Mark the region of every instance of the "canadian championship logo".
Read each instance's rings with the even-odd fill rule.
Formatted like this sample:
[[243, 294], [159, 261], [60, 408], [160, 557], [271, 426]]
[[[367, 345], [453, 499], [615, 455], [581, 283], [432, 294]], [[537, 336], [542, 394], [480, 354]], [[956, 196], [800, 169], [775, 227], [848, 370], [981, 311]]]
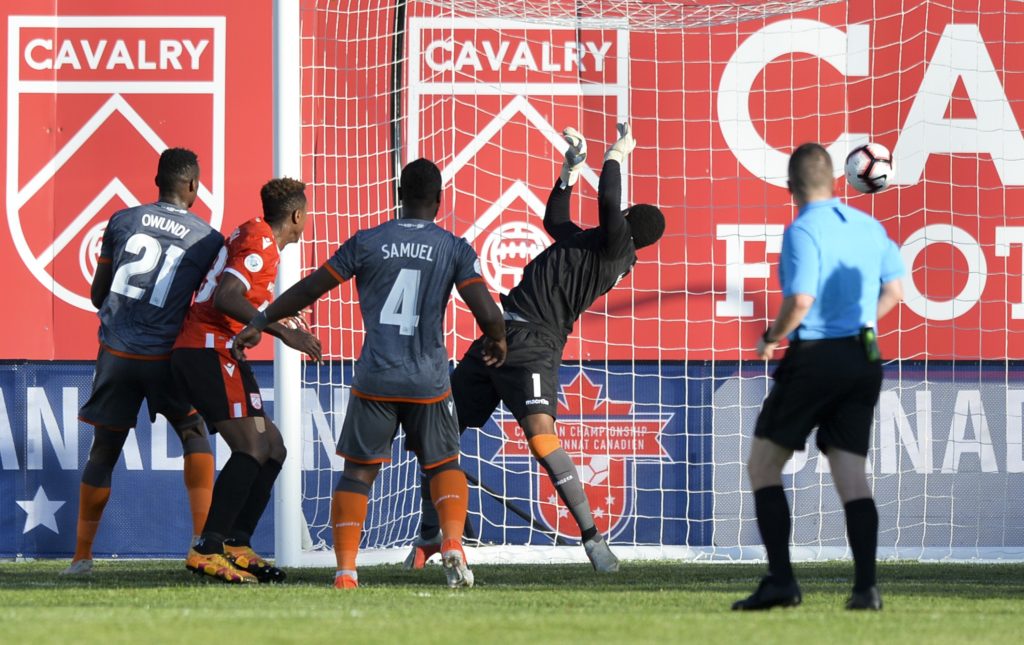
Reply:
[[89, 294], [107, 220], [117, 210], [156, 200], [154, 178], [158, 155], [168, 147], [187, 147], [198, 153], [202, 170], [198, 200], [192, 210], [217, 228], [221, 225], [224, 177], [225, 117], [225, 17], [210, 16], [10, 16], [9, 21], [6, 210], [13, 241], [19, 256], [36, 279], [62, 301], [85, 310], [92, 310]]

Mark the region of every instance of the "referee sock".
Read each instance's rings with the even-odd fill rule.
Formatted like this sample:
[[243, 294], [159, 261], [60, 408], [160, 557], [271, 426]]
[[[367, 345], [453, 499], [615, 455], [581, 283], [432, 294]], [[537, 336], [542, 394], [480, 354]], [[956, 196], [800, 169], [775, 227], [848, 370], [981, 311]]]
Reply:
[[233, 452], [218, 477], [213, 488], [212, 500], [208, 517], [203, 529], [202, 537], [195, 547], [200, 554], [223, 553], [223, 541], [233, 527], [240, 512], [261, 469], [259, 462], [250, 455], [240, 452]]
[[332, 497], [331, 514], [331, 523], [337, 567], [337, 571], [355, 571], [361, 531], [367, 513], [368, 497], [372, 487], [362, 482], [348, 477], [343, 473], [339, 480]]
[[589, 541], [598, 535], [590, 507], [576, 468], [568, 454], [561, 447], [556, 435], [538, 435], [529, 439], [529, 446], [536, 459], [548, 474], [559, 496], [574, 518], [581, 532], [582, 542]]
[[464, 472], [458, 467], [457, 462], [452, 461], [430, 471], [430, 488], [432, 501], [438, 515], [441, 532], [445, 540], [452, 539], [461, 542], [467, 514], [468, 500], [468, 485]]
[[230, 532], [229, 542], [234, 546], [249, 546], [251, 538], [269, 502], [273, 486], [282, 468], [282, 463], [273, 459], [268, 459], [262, 466], [250, 489], [248, 497], [241, 509]]
[[789, 544], [791, 528], [790, 508], [782, 486], [769, 486], [754, 491], [755, 509], [758, 526], [766, 549], [770, 574], [780, 584], [787, 584], [793, 580], [794, 576], [790, 559]]
[[854, 582], [854, 591], [865, 591], [876, 584], [876, 555], [879, 520], [876, 506], [872, 498], [862, 498], [848, 502], [844, 505], [849, 544], [854, 558], [855, 573]]

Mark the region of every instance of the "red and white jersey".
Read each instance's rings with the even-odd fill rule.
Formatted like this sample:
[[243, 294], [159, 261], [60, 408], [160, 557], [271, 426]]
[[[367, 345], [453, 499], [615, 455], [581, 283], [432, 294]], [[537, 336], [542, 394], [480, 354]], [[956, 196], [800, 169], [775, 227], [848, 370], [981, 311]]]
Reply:
[[244, 327], [242, 323], [217, 310], [213, 302], [213, 295], [224, 274], [231, 274], [245, 285], [248, 302], [261, 311], [273, 300], [273, 290], [280, 257], [279, 250], [270, 226], [261, 218], [255, 218], [240, 225], [228, 238], [202, 284], [190, 309], [174, 346], [178, 348], [201, 348], [230, 349], [232, 339]]

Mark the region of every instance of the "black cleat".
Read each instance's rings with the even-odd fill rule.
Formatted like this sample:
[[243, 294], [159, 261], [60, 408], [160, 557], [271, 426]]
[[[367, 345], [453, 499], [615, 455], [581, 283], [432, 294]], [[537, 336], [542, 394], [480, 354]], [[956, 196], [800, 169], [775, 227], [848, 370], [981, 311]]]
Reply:
[[794, 579], [785, 584], [777, 584], [770, 575], [763, 577], [756, 591], [748, 597], [733, 603], [732, 610], [766, 610], [776, 606], [787, 607], [794, 607], [800, 605], [802, 601], [802, 595], [799, 587]]
[[883, 603], [879, 592], [876, 586], [872, 586], [865, 591], [853, 591], [845, 606], [846, 610], [868, 610], [877, 611], [883, 609]]

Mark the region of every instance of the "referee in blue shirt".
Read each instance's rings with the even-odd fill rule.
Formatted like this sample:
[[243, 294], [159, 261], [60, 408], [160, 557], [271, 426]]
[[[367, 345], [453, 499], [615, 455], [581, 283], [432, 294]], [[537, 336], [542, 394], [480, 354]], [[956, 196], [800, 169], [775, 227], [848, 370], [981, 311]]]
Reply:
[[827, 151], [816, 142], [799, 146], [788, 161], [789, 188], [800, 212], [784, 234], [779, 272], [784, 299], [778, 316], [756, 346], [759, 358], [770, 360], [782, 339], [789, 338], [789, 347], [773, 375], [775, 383], [758, 417], [747, 468], [754, 495], [757, 521], [767, 553], [769, 572], [752, 595], [733, 604], [734, 611], [799, 605], [803, 597], [792, 570], [789, 553], [791, 516], [780, 473], [795, 450], [804, 450], [807, 438], [817, 426], [816, 444], [828, 458], [834, 483], [845, 510], [848, 538], [855, 564], [854, 588], [846, 609], [882, 609], [875, 578], [878, 515], [865, 474], [865, 462], [870, 443], [870, 432], [883, 374], [873, 326], [901, 301], [903, 264], [897, 247], [877, 220], [833, 197], [833, 167]]

